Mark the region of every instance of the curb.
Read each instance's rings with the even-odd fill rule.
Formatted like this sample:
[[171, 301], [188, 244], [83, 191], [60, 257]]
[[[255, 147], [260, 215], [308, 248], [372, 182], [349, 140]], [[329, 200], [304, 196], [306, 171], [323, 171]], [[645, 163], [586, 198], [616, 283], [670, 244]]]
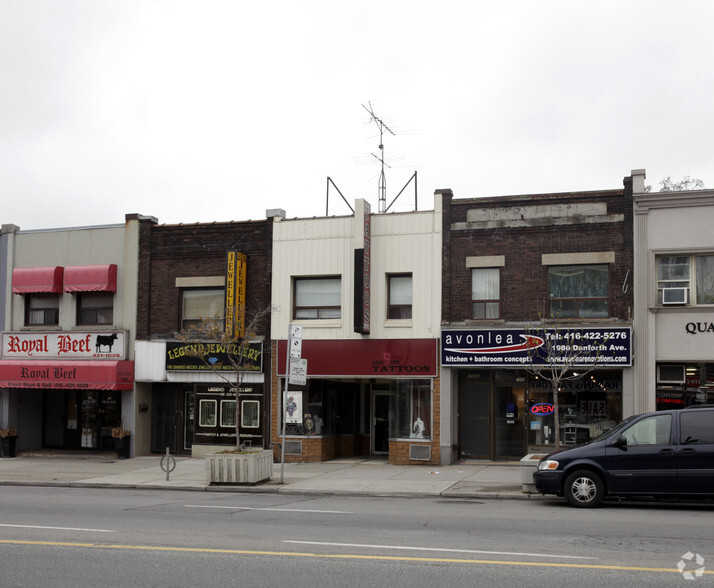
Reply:
[[494, 492], [452, 493], [447, 490], [443, 492], [379, 492], [340, 490], [291, 488], [290, 486], [272, 484], [266, 485], [249, 486], [225, 485], [215, 486], [143, 484], [122, 483], [91, 483], [67, 481], [0, 481], [0, 486], [37, 487], [97, 488], [101, 489], [160, 490], [226, 493], [259, 494], [271, 494], [354, 497], [404, 498], [422, 498], [435, 497], [454, 500], [497, 499], [537, 500], [547, 498], [542, 495], [523, 493], [518, 491]]

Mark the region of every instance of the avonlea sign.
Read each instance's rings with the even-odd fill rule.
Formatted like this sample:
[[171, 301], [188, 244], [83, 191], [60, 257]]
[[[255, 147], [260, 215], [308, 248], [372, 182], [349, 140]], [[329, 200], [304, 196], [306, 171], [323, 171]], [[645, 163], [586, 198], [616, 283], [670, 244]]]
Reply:
[[631, 343], [631, 329], [627, 327], [594, 328], [571, 328], [560, 331], [538, 328], [528, 330], [515, 328], [511, 329], [443, 330], [441, 336], [442, 365], [446, 366], [485, 367], [536, 365], [540, 366], [559, 365], [571, 361], [573, 357], [577, 357], [576, 365], [621, 366], [632, 366]]

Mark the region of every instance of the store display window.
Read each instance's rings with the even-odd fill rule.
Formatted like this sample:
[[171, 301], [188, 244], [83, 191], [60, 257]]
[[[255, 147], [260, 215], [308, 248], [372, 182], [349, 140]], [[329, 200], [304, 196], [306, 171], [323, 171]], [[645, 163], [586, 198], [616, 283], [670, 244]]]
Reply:
[[[620, 372], [594, 371], [586, 374], [579, 378], [562, 382], [559, 394], [559, 420], [561, 445], [574, 445], [588, 442], [614, 426], [622, 420], [622, 377]], [[549, 381], [531, 376], [529, 381], [528, 442], [530, 447], [546, 446], [555, 444], [555, 419], [553, 409], [553, 395]]]

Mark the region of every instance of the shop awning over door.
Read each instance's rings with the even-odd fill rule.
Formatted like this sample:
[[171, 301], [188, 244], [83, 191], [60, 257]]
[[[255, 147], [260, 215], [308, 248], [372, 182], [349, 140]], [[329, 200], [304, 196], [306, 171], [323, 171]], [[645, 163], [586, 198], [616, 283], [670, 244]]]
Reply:
[[15, 268], [12, 275], [12, 292], [15, 294], [38, 293], [62, 293], [64, 267], [59, 266], [51, 267]]
[[0, 360], [0, 387], [5, 388], [83, 389], [104, 390], [132, 390], [134, 383], [134, 361], [74, 361]]
[[71, 266], [65, 267], [64, 276], [64, 292], [117, 292], [117, 264], [110, 264], [108, 265]]

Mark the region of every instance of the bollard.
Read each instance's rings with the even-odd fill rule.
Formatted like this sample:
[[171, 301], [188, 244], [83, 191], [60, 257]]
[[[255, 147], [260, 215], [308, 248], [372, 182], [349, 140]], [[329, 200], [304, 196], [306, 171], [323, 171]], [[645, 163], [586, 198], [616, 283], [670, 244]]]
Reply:
[[174, 457], [170, 455], [170, 448], [166, 446], [166, 455], [161, 458], [160, 465], [161, 469], [166, 472], [166, 481], [169, 481], [169, 476], [170, 472], [174, 470], [176, 466], [176, 462]]

